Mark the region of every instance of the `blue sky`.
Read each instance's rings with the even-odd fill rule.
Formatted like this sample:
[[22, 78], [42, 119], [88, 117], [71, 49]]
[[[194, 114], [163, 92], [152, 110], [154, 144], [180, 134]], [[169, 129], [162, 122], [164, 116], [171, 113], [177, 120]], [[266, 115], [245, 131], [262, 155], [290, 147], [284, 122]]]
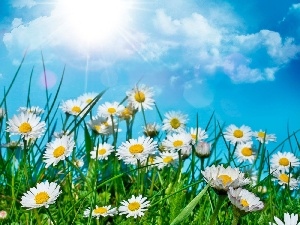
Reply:
[[27, 92], [28, 79], [30, 72], [34, 67], [32, 86], [32, 104], [41, 106], [44, 101], [44, 87], [41, 79], [42, 73], [41, 50], [45, 60], [49, 82], [49, 92], [54, 91], [65, 64], [66, 67], [65, 77], [61, 100], [75, 98], [85, 92], [100, 92], [105, 88], [109, 88], [103, 99], [121, 101], [126, 91], [139, 81], [153, 87], [156, 91], [155, 99], [162, 112], [170, 110], [179, 110], [190, 115], [191, 125], [198, 112], [201, 126], [205, 126], [207, 120], [213, 111], [219, 120], [227, 124], [248, 125], [254, 130], [263, 129], [278, 136], [279, 141], [286, 137], [286, 129], [289, 124], [292, 131], [300, 128], [300, 58], [300, 3], [296, 1], [248, 1], [194, 0], [150, 1], [126, 0], [115, 5], [113, 9], [95, 5], [93, 0], [85, 0], [85, 5], [75, 8], [75, 4], [81, 0], [63, 0], [59, 1], [45, 0], [0, 1], [0, 81], [1, 89], [8, 85], [26, 49], [27, 55], [18, 80], [10, 95], [9, 106], [13, 109], [25, 104], [26, 98], [20, 98], [20, 94]]

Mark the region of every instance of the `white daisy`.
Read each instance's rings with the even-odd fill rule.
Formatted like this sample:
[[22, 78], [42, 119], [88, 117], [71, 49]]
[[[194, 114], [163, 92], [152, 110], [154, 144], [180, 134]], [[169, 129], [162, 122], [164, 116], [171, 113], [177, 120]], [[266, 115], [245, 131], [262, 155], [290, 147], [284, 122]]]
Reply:
[[202, 130], [199, 126], [197, 130], [197, 128], [190, 128], [190, 133], [192, 140], [192, 142], [193, 146], [196, 142], [197, 139], [197, 142], [201, 142], [207, 138], [208, 138], [208, 135], [207, 135], [205, 130]]
[[145, 211], [147, 211], [147, 209], [150, 205], [150, 202], [146, 200], [148, 199], [146, 197], [142, 197], [142, 195], [140, 195], [136, 197], [133, 194], [132, 197], [126, 201], [124, 200], [121, 202], [122, 206], [120, 206], [118, 210], [120, 215], [125, 214], [127, 214], [126, 217], [133, 217], [135, 218], [143, 216]]
[[71, 154], [75, 145], [73, 138], [67, 135], [65, 135], [60, 138], [56, 138], [54, 141], [50, 142], [46, 145], [46, 150], [43, 157], [46, 164], [46, 166], [44, 167], [48, 168], [52, 163], [54, 167], [59, 161], [64, 160]]
[[300, 225], [300, 221], [298, 224], [298, 214], [294, 214], [284, 213], [284, 221], [281, 221], [278, 217], [274, 216], [274, 219], [276, 223], [269, 222], [269, 225]]
[[195, 153], [198, 157], [202, 158], [206, 158], [210, 156], [211, 152], [211, 144], [210, 144], [206, 142], [198, 142], [195, 147]]
[[183, 132], [186, 126], [186, 124], [188, 120], [188, 116], [178, 111], [170, 111], [165, 114], [165, 118], [166, 117], [163, 121], [162, 130], [164, 130], [170, 132], [174, 131], [177, 132]]
[[290, 166], [291, 168], [300, 166], [300, 162], [299, 160], [293, 153], [289, 152], [277, 152], [277, 153], [272, 155], [270, 162], [271, 166], [271, 170], [282, 170], [288, 172], [289, 172]]
[[44, 110], [41, 108], [37, 106], [34, 106], [30, 107], [21, 107], [17, 110], [24, 113], [32, 113], [38, 116], [42, 114], [43, 112], [44, 114]]
[[159, 153], [161, 154], [155, 158], [155, 164], [157, 165], [158, 169], [161, 169], [167, 166], [168, 167], [172, 166], [177, 167], [178, 167], [179, 161], [179, 157], [177, 152], [175, 152], [171, 151], [171, 152], [168, 151], [166, 152]]
[[70, 99], [66, 101], [64, 101], [62, 102], [59, 108], [61, 108], [63, 112], [68, 114], [76, 116], [80, 114], [80, 115], [85, 114], [82, 111], [85, 107], [87, 104], [80, 101], [76, 99], [74, 100]]
[[[87, 123], [90, 128], [95, 132], [98, 134], [107, 135], [109, 135], [113, 133], [112, 131], [113, 131], [112, 121], [110, 117], [95, 116], [97, 117], [93, 117], [92, 120]], [[117, 124], [117, 123], [114, 119], [114, 125], [116, 128]]]
[[236, 126], [232, 124], [226, 128], [226, 130], [223, 135], [224, 135], [224, 138], [232, 144], [239, 143], [245, 143], [251, 141], [252, 136], [252, 132], [250, 127], [243, 125], [239, 128]]
[[25, 208], [32, 209], [41, 207], [45, 206], [44, 207], [48, 208], [50, 204], [54, 203], [61, 192], [60, 190], [60, 186], [54, 182], [48, 183], [50, 182], [46, 181], [37, 184], [36, 187], [33, 187], [22, 196], [21, 201], [22, 207], [27, 207]]
[[222, 164], [217, 166], [213, 165], [209, 167], [206, 167], [204, 171], [201, 171], [202, 174], [207, 183], [209, 183], [211, 187], [213, 187], [215, 190], [220, 192], [220, 194], [224, 194], [229, 188], [229, 187], [238, 188], [250, 183], [249, 179], [244, 177], [244, 173], [240, 172], [238, 168], [234, 168], [230, 167], [224, 168]]
[[117, 213], [117, 209], [115, 208], [111, 208], [111, 205], [106, 206], [102, 206], [100, 207], [96, 205], [94, 209], [92, 209], [92, 212], [91, 212], [91, 208], [87, 208], [84, 212], [84, 217], [89, 217], [90, 215], [93, 217], [99, 218], [100, 216], [104, 217], [109, 216], [113, 216]]
[[91, 156], [92, 159], [96, 159], [98, 156], [98, 160], [107, 160], [109, 155], [114, 151], [114, 147], [111, 145], [107, 143], [102, 143], [104, 144], [99, 144], [98, 147], [94, 147], [94, 150], [90, 152]]
[[264, 208], [264, 205], [262, 201], [259, 200], [261, 199], [254, 194], [245, 189], [240, 188], [234, 189], [231, 187], [229, 187], [228, 196], [229, 199], [232, 204], [237, 208], [245, 212], [251, 212], [261, 210]]
[[46, 125], [44, 121], [39, 121], [42, 119], [41, 118], [31, 113], [21, 113], [18, 115], [14, 115], [13, 118], [8, 120], [7, 124], [8, 126], [6, 130], [8, 132], [10, 132], [10, 135], [16, 134], [17, 135], [21, 135], [25, 140], [34, 139], [38, 138], [42, 136], [45, 130]]
[[300, 181], [292, 177], [292, 174], [289, 174], [283, 171], [278, 170], [274, 170], [272, 174], [275, 178], [272, 179], [273, 181], [278, 182], [279, 185], [284, 186], [282, 187], [288, 186], [290, 190], [292, 190], [299, 189]]
[[153, 89], [150, 87], [145, 86], [147, 85], [142, 84], [139, 86], [137, 86], [131, 90], [126, 92], [127, 97], [128, 95], [128, 101], [130, 105], [131, 103], [133, 107], [139, 111], [141, 111], [143, 106], [144, 111], [145, 110], [148, 109], [152, 110], [152, 106], [154, 105], [154, 99], [152, 98], [154, 94]]
[[99, 116], [106, 117], [115, 116], [119, 116], [122, 112], [124, 110], [124, 106], [119, 104], [118, 102], [114, 102], [110, 103], [111, 102], [105, 102], [105, 103], [99, 106], [97, 111]]
[[268, 144], [269, 141], [274, 142], [276, 142], [276, 135], [274, 134], [268, 134], [260, 129], [261, 130], [253, 132], [253, 137], [257, 139], [255, 140], [257, 140], [262, 143]]
[[173, 151], [178, 151], [182, 149], [190, 148], [191, 138], [190, 134], [189, 134], [185, 132], [180, 132], [182, 133], [177, 133], [169, 134], [167, 135], [165, 140], [163, 140], [162, 144], [166, 150]]
[[82, 102], [87, 105], [88, 104], [92, 102], [95, 97], [97, 97], [98, 94], [94, 92], [87, 92], [89, 93], [85, 93], [78, 97], [77, 100], [81, 101]]
[[253, 143], [251, 142], [247, 142], [245, 143], [241, 143], [237, 145], [235, 152], [235, 154], [237, 157], [238, 162], [243, 163], [241, 162], [248, 161], [252, 164], [255, 158], [255, 153], [252, 146]]
[[144, 127], [143, 128], [143, 133], [145, 136], [149, 136], [149, 137], [153, 138], [158, 136], [160, 127], [159, 125], [155, 123], [150, 123], [152, 124], [148, 124]]
[[121, 146], [117, 149], [117, 153], [115, 154], [117, 155], [119, 159], [123, 160], [126, 164], [131, 164], [136, 165], [138, 160], [142, 161], [146, 159], [150, 154], [155, 154], [157, 147], [157, 142], [152, 139], [153, 138], [147, 137], [138, 137], [138, 139], [131, 139], [128, 141], [122, 143]]

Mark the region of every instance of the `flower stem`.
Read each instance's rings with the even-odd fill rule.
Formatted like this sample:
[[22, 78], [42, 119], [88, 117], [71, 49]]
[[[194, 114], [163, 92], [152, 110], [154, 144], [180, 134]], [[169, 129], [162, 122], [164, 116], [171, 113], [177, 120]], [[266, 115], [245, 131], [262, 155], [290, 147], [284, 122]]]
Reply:
[[218, 216], [218, 214], [223, 202], [226, 198], [228, 196], [224, 195], [218, 195], [218, 199], [213, 213], [210, 221], [209, 225], [214, 225], [216, 220]]
[[47, 208], [46, 209], [48, 215], [49, 215], [51, 222], [55, 225], [56, 225], [56, 223], [54, 219], [51, 214], [50, 210]]

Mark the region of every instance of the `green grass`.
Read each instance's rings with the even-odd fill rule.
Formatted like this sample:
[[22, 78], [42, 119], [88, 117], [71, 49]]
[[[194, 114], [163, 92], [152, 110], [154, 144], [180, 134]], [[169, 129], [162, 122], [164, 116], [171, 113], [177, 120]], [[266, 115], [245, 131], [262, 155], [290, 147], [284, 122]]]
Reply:
[[[123, 133], [114, 132], [110, 135], [98, 135], [90, 129], [87, 123], [96, 112], [96, 106], [102, 103], [100, 98], [105, 96], [105, 90], [99, 93], [79, 116], [66, 115], [60, 110], [58, 99], [63, 82], [64, 69], [57, 89], [53, 94], [46, 88], [45, 94], [46, 101], [40, 105], [45, 111], [41, 117], [46, 124], [46, 130], [42, 136], [36, 140], [27, 141], [17, 135], [10, 136], [7, 130], [7, 121], [18, 112], [11, 112], [6, 106], [12, 86], [14, 85], [23, 63], [23, 59], [9, 86], [4, 88], [0, 107], [5, 110], [6, 115], [0, 119], [0, 140], [1, 144], [0, 165], [0, 211], [5, 210], [9, 215], [4, 219], [0, 219], [0, 224], [49, 224], [50, 219], [54, 224], [132, 224], [148, 225], [152, 224], [171, 225], [180, 224], [184, 225], [209, 224], [233, 224], [233, 207], [227, 197], [219, 204], [220, 197], [205, 181], [200, 171], [213, 164], [217, 165], [221, 163], [228, 166], [237, 167], [246, 173], [250, 169], [257, 171], [258, 179], [257, 184], [253, 186], [247, 184], [244, 188], [256, 194], [263, 201], [265, 206], [263, 210], [247, 214], [240, 218], [239, 224], [267, 224], [272, 221], [274, 216], [283, 218], [283, 212], [300, 213], [299, 190], [291, 191], [286, 185], [285, 189], [272, 180], [273, 176], [269, 172], [269, 161], [272, 154], [278, 150], [292, 152], [299, 158], [299, 141], [298, 131], [288, 131], [286, 140], [278, 140], [278, 145], [270, 150], [268, 144], [257, 144], [257, 157], [254, 164], [238, 163], [234, 154], [235, 147], [226, 141], [223, 136], [225, 124], [221, 126], [213, 114], [206, 124], [205, 129], [209, 137], [207, 141], [211, 144], [211, 155], [206, 158], [199, 158], [196, 154], [194, 145], [191, 154], [186, 160], [179, 156], [179, 167], [166, 167], [160, 170], [155, 167], [138, 164], [138, 166], [126, 165], [113, 154], [106, 160], [95, 160], [90, 158], [90, 153], [94, 146], [105, 141], [111, 144], [117, 149], [121, 143], [132, 138], [139, 138], [142, 129], [133, 125], [139, 120], [147, 124], [148, 111], [134, 112], [131, 120], [119, 120], [118, 126], [124, 127]], [[123, 215], [116, 215], [112, 217], [102, 217], [98, 220], [91, 217], [83, 217], [83, 211], [89, 207], [108, 205], [119, 207], [121, 202], [139, 194], [143, 195], [150, 201], [150, 205], [144, 216], [136, 218], [127, 218]], [[21, 207], [20, 201], [23, 194], [40, 182], [46, 181], [59, 183], [62, 191], [55, 203], [47, 209], [43, 207], [31, 210]], [[60, 161], [57, 166], [44, 167], [43, 156], [47, 143], [53, 140], [53, 133], [63, 131], [74, 136], [75, 148], [67, 160]], [[32, 71], [30, 77], [28, 92], [26, 96], [27, 106], [31, 106], [32, 97], [30, 91]], [[160, 146], [166, 135], [165, 131], [160, 131], [159, 135], [154, 138]], [[151, 112], [156, 113], [161, 120], [156, 122], [161, 125], [164, 112], [160, 112], [159, 106], [155, 105], [156, 109]], [[198, 114], [188, 116], [194, 127], [198, 127]], [[76, 160], [83, 157], [84, 163], [83, 167], [76, 166]], [[299, 178], [299, 169], [290, 170], [294, 178]], [[18, 146], [8, 147], [4, 145], [15, 140]], [[124, 99], [115, 99], [123, 104], [128, 103], [124, 92]], [[266, 193], [259, 192], [259, 186], [266, 186]], [[217, 204], [221, 208], [216, 212]], [[215, 214], [215, 221], [211, 221]]]

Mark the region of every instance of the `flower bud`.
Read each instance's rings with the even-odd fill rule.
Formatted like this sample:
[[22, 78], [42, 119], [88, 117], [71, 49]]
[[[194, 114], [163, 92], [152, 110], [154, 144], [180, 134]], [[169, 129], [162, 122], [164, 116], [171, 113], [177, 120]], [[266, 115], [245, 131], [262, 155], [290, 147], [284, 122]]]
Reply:
[[5, 210], [1, 210], [0, 213], [0, 219], [5, 219], [7, 216], [7, 212]]
[[200, 142], [196, 144], [195, 148], [195, 152], [198, 157], [202, 158], [206, 158], [210, 156], [211, 145], [209, 143], [205, 142]]

